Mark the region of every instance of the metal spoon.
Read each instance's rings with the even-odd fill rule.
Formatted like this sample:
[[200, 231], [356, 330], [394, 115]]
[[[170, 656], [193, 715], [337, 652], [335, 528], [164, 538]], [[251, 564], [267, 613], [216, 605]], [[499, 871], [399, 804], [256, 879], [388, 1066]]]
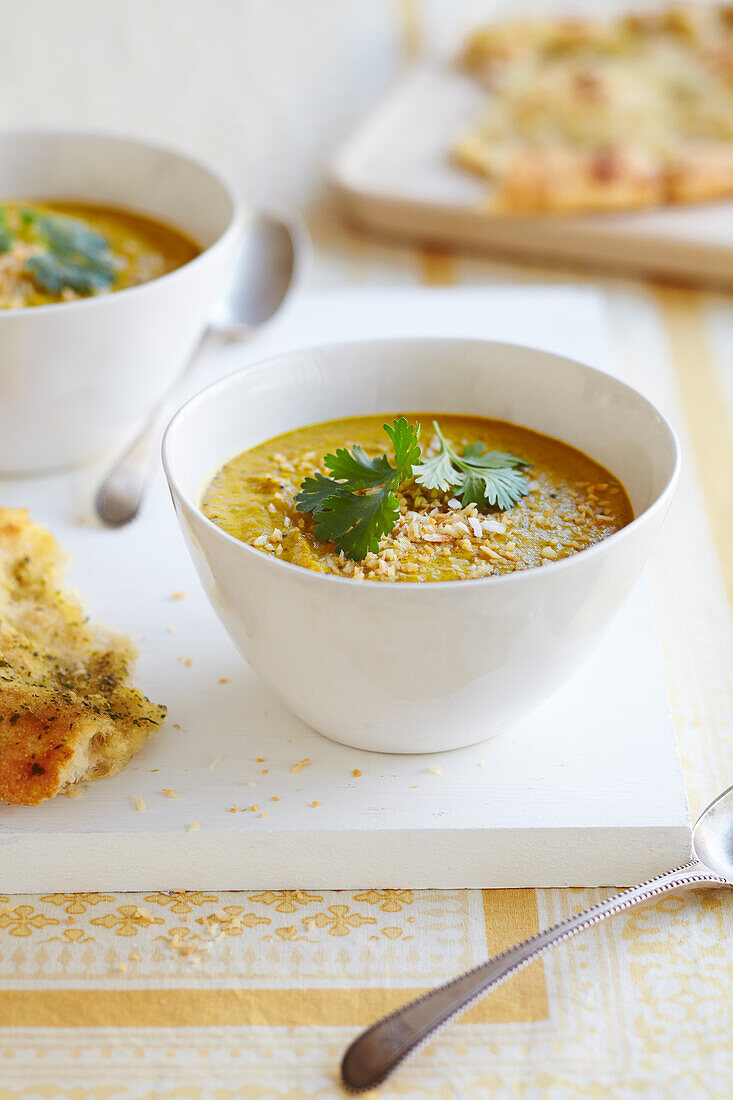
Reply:
[[382, 1083], [409, 1054], [421, 1046], [438, 1029], [546, 950], [608, 917], [680, 887], [703, 883], [733, 886], [733, 787], [729, 787], [708, 806], [696, 822], [693, 832], [693, 858], [691, 862], [623, 892], [540, 933], [450, 982], [405, 1005], [368, 1028], [348, 1048], [342, 1060], [341, 1073], [344, 1087], [353, 1094], [366, 1091]]
[[265, 322], [278, 310], [306, 262], [309, 251], [308, 233], [299, 219], [290, 217], [286, 219], [264, 213], [254, 217], [243, 230], [227, 284], [211, 315], [208, 328], [195, 352], [144, 426], [111, 467], [99, 487], [95, 499], [96, 510], [101, 520], [109, 526], [121, 526], [131, 521], [139, 512], [164, 430], [181, 384], [191, 373], [202, 347], [213, 338], [244, 339]]

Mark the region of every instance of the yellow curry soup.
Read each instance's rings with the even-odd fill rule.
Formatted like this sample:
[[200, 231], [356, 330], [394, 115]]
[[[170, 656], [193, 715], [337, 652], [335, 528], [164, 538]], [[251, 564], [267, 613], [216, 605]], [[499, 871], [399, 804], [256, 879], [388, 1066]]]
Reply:
[[0, 204], [0, 308], [12, 309], [66, 302], [93, 295], [118, 291], [150, 281], [181, 267], [200, 254], [201, 249], [181, 231], [153, 219], [117, 208], [68, 202], [37, 203], [14, 200]]
[[267, 554], [309, 569], [359, 580], [408, 582], [451, 581], [502, 575], [548, 564], [587, 549], [627, 525], [635, 516], [623, 485], [601, 465], [571, 446], [518, 425], [484, 418], [427, 413], [406, 414], [409, 423], [422, 425], [423, 458], [434, 456], [442, 446], [430, 427], [435, 419], [448, 443], [459, 449], [480, 442], [487, 450], [507, 452], [523, 460], [524, 496], [506, 511], [463, 504], [450, 492], [424, 488], [412, 477], [396, 491], [400, 511], [393, 531], [380, 538], [378, 549], [357, 562], [314, 534], [313, 516], [297, 509], [295, 499], [305, 478], [327, 471], [323, 456], [337, 449], [360, 445], [370, 458], [390, 454], [390, 442], [382, 428], [393, 414], [337, 420], [294, 430], [244, 452], [221, 468], [204, 492], [201, 503], [203, 514], [229, 534]]

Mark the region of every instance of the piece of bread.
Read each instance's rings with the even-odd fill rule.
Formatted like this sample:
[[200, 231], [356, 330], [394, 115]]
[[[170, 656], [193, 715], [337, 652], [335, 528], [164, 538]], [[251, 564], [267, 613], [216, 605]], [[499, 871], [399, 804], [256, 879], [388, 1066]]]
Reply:
[[60, 588], [63, 554], [51, 534], [31, 521], [26, 510], [0, 509], [0, 801], [34, 805], [83, 783], [119, 772], [165, 718], [166, 708], [153, 704], [127, 681], [136, 653], [131, 639], [89, 625], [80, 606]]
[[629, 151], [610, 154], [590, 154], [579, 151], [557, 149], [516, 156], [504, 174], [490, 202], [491, 212], [508, 214], [571, 213], [579, 210], [620, 211], [660, 204], [665, 201], [664, 179], [649, 159]]
[[695, 5], [609, 19], [549, 20], [500, 24], [477, 31], [470, 39], [461, 58], [462, 67], [486, 89], [485, 106], [472, 124], [455, 138], [452, 150], [453, 163], [488, 180], [483, 209], [498, 214], [562, 213], [629, 210], [660, 205], [708, 201], [733, 196], [733, 16], [729, 7]]

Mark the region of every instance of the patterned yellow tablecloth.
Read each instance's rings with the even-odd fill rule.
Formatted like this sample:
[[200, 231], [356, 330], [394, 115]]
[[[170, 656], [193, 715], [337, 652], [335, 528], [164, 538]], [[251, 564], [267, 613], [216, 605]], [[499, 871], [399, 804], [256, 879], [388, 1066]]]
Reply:
[[[0, 1100], [306, 1100], [339, 1096], [337, 1065], [342, 1049], [358, 1028], [406, 998], [601, 897], [598, 890], [488, 891], [296, 891], [3, 896], [0, 881]], [[444, 47], [473, 19], [502, 5], [450, 0], [129, 0], [0, 0], [5, 36], [0, 113], [3, 123], [70, 124], [135, 130], [201, 150], [234, 171], [253, 201], [306, 207], [316, 246], [315, 284], [537, 282], [575, 276], [369, 243], [340, 226], [322, 193], [322, 166], [329, 153], [411, 55]], [[731, 897], [712, 889], [671, 896], [607, 923], [551, 954], [495, 993], [437, 1039], [380, 1092], [386, 1097], [563, 1100], [598, 1098], [727, 1098], [733, 1095]], [[678, 501], [649, 571], [692, 812], [731, 781], [733, 549], [733, 308], [725, 297], [597, 279], [607, 292], [618, 354], [632, 358], [639, 380], [662, 379], [689, 458]]]

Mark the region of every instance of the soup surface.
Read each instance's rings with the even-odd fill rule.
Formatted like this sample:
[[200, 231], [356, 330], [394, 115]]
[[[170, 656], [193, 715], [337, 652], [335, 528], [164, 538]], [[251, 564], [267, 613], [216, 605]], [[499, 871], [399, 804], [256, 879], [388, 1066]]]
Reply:
[[473, 502], [464, 507], [452, 492], [424, 488], [412, 477], [396, 491], [400, 511], [393, 531], [381, 537], [378, 549], [357, 562], [313, 534], [313, 515], [297, 510], [294, 501], [304, 479], [326, 471], [324, 456], [338, 448], [360, 445], [370, 458], [392, 452], [383, 426], [393, 415], [360, 417], [328, 422], [292, 431], [248, 450], [225, 465], [206, 488], [200, 505], [204, 514], [228, 533], [266, 553], [303, 567], [360, 580], [389, 581], [448, 581], [486, 577], [541, 566], [584, 550], [631, 522], [634, 512], [622, 484], [603, 467], [571, 446], [517, 425], [484, 418], [426, 413], [405, 415], [411, 424], [422, 424], [423, 459], [440, 452], [440, 442], [430, 426], [436, 419], [446, 440], [458, 450], [480, 442], [490, 451], [508, 452], [527, 463], [522, 469], [525, 495], [505, 512], [494, 507], [481, 510]]
[[19, 200], [0, 204], [0, 308], [19, 308], [68, 301], [92, 295], [116, 291], [150, 281], [183, 265], [200, 253], [195, 243], [178, 230], [143, 216], [114, 208], [72, 203], [27, 203]]

